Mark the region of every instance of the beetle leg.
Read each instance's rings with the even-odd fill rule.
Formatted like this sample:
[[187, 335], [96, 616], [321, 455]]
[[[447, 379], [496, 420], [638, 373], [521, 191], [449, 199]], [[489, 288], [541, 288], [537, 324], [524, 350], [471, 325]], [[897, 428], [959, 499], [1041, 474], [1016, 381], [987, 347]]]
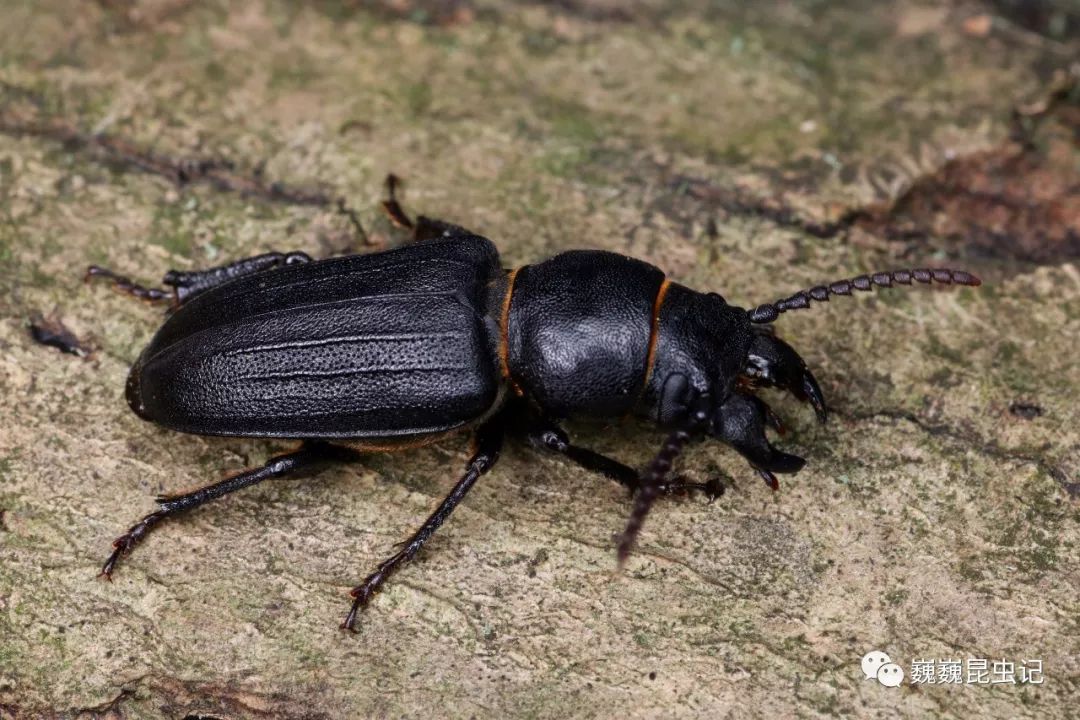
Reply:
[[89, 281], [94, 278], [104, 278], [110, 280], [115, 290], [151, 302], [169, 302], [174, 308], [203, 292], [235, 278], [260, 272], [285, 265], [310, 262], [312, 258], [303, 252], [296, 251], [287, 253], [271, 252], [200, 271], [185, 271], [169, 270], [161, 281], [170, 289], [144, 287], [105, 268], [93, 265], [87, 269], [84, 280]]
[[678, 426], [667, 438], [650, 465], [643, 479], [643, 486], [636, 496], [634, 506], [618, 545], [618, 564], [621, 570], [629, 556], [637, 537], [652, 506], [664, 487], [674, 461], [691, 438], [702, 433], [708, 424], [709, 395], [695, 390], [689, 386], [684, 376], [673, 374], [665, 383], [663, 393], [666, 397], [660, 403], [670, 407], [679, 406], [683, 408], [672, 414], [682, 418]]
[[284, 266], [311, 262], [312, 258], [304, 252], [293, 251], [288, 253], [270, 252], [247, 258], [223, 265], [199, 271], [185, 271], [171, 270], [163, 277], [163, 284], [172, 287], [176, 296], [176, 305], [181, 304], [202, 293], [233, 279]]
[[480, 477], [493, 467], [498, 458], [503, 442], [503, 417], [500, 413], [480, 427], [476, 434], [476, 450], [469, 462], [464, 475], [436, 509], [413, 535], [391, 556], [379, 564], [375, 570], [359, 585], [352, 590], [353, 603], [341, 627], [354, 632], [358, 614], [369, 602], [374, 593], [405, 563], [412, 559], [425, 543], [450, 515]]
[[110, 281], [114, 290], [151, 303], [165, 303], [176, 304], [175, 292], [160, 288], [149, 288], [138, 284], [128, 278], [117, 274], [107, 269], [91, 264], [84, 275], [84, 281], [88, 282], [94, 278], [103, 278]]
[[397, 190], [403, 181], [396, 175], [390, 172], [386, 177], [384, 183], [386, 190], [387, 198], [381, 202], [381, 206], [391, 223], [397, 227], [414, 230], [415, 224], [402, 207], [397, 198]]
[[471, 236], [475, 234], [459, 226], [439, 220], [420, 215], [417, 219], [417, 223], [414, 232], [414, 241], [421, 242], [428, 240], [437, 239], [443, 237], [451, 237], [456, 235]]
[[[637, 493], [643, 486], [641, 474], [631, 467], [619, 461], [592, 450], [571, 444], [565, 431], [549, 420], [541, 419], [533, 422], [527, 433], [527, 438], [534, 447], [547, 449], [559, 453], [586, 470], [603, 475], [621, 484], [633, 494]], [[718, 478], [711, 478], [705, 482], [691, 481], [682, 475], [677, 475], [671, 480], [660, 483], [661, 494], [680, 494], [697, 491], [705, 493], [711, 501], [724, 493], [724, 484]]]
[[421, 215], [414, 222], [404, 210], [397, 197], [398, 191], [402, 184], [402, 179], [391, 172], [385, 179], [387, 198], [381, 202], [382, 209], [393, 225], [405, 229], [412, 230], [412, 242], [421, 242], [447, 236], [462, 234], [472, 236], [472, 233], [456, 225]]
[[233, 492], [271, 478], [278, 478], [309, 469], [313, 466], [326, 461], [355, 459], [356, 453], [348, 449], [319, 442], [308, 442], [295, 451], [273, 457], [262, 467], [245, 470], [215, 483], [181, 494], [158, 497], [159, 509], [147, 515], [114, 541], [113, 550], [101, 569], [101, 575], [109, 580], [121, 557], [129, 553], [154, 527], [167, 518]]

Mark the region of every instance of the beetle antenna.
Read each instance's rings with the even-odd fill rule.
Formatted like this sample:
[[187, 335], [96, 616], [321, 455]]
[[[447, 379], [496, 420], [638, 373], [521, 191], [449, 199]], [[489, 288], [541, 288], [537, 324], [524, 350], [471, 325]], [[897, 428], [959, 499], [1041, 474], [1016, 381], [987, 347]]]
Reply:
[[914, 281], [925, 284], [933, 282], [946, 285], [953, 284], [972, 286], [981, 286], [981, 280], [976, 276], [966, 271], [938, 268], [887, 271], [864, 275], [802, 290], [786, 298], [774, 302], [760, 305], [748, 313], [751, 323], [770, 323], [776, 320], [780, 314], [792, 310], [809, 308], [811, 301], [827, 302], [830, 295], [852, 295], [852, 290], [871, 291], [875, 286], [883, 288], [892, 287], [894, 282], [908, 286]]

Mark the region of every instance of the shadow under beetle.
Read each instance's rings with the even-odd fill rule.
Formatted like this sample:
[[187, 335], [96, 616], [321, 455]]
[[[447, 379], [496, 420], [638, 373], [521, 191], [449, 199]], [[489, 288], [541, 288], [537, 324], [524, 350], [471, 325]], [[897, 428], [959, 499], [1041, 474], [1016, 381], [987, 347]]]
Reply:
[[[414, 224], [395, 200], [393, 176], [384, 207], [394, 222], [413, 230], [414, 243], [394, 250], [315, 261], [302, 252], [265, 254], [201, 272], [168, 272], [164, 289], [143, 287], [101, 268], [91, 266], [87, 276], [109, 278], [116, 289], [137, 297], [171, 304], [172, 312], [131, 369], [126, 388], [127, 402], [139, 417], [175, 430], [197, 434], [300, 439], [301, 446], [266, 463], [191, 492], [157, 498], [159, 506], [117, 539], [101, 573], [110, 578], [118, 560], [164, 519], [263, 480], [306, 471], [324, 461], [355, 459], [360, 453], [415, 447], [463, 429], [473, 429], [476, 447], [463, 476], [424, 524], [352, 592], [353, 604], [341, 627], [353, 630], [359, 612], [391, 574], [413, 557], [498, 457], [505, 434], [523, 438], [619, 482], [635, 493], [634, 507], [618, 547], [619, 563], [624, 562], [653, 502], [660, 494], [699, 491], [716, 498], [724, 489], [717, 479], [698, 484], [670, 474], [673, 461], [690, 439], [712, 437], [732, 445], [775, 491], [778, 473], [796, 473], [806, 461], [771, 446], [765, 428], [783, 431], [779, 418], [752, 392], [759, 387], [782, 388], [811, 405], [822, 422], [828, 412], [818, 383], [794, 349], [773, 334], [769, 325], [782, 313], [839, 295], [910, 282], [980, 285], [975, 275], [946, 268], [888, 271], [815, 287], [748, 311], [728, 304], [717, 293], [700, 293], [673, 282], [653, 265], [608, 251], [567, 251], [538, 264], [504, 270], [493, 243], [460, 227], [420, 216]], [[631, 414], [650, 419], [671, 432], [644, 474], [610, 457], [573, 445], [555, 421], [572, 416], [619, 417]]]

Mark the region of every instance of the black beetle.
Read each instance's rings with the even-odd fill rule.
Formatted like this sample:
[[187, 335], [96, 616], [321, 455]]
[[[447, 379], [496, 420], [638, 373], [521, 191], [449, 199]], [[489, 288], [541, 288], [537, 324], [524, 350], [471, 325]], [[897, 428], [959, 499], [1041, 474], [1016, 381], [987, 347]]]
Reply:
[[[671, 464], [689, 439], [712, 436], [739, 451], [774, 490], [779, 486], [774, 473], [796, 473], [806, 461], [775, 449], [766, 438], [766, 426], [782, 432], [780, 420], [752, 390], [761, 387], [783, 388], [810, 404], [823, 422], [827, 411], [819, 385], [798, 354], [767, 326], [782, 313], [837, 295], [910, 282], [979, 285], [979, 279], [963, 270], [935, 269], [883, 272], [815, 287], [749, 311], [730, 305], [717, 293], [700, 293], [670, 281], [654, 265], [606, 251], [569, 251], [537, 264], [504, 271], [493, 243], [460, 227], [420, 216], [414, 224], [395, 202], [392, 183], [384, 206], [394, 221], [413, 230], [414, 243], [384, 252], [314, 261], [305, 253], [269, 253], [201, 272], [168, 272], [163, 281], [170, 289], [146, 288], [95, 266], [87, 274], [111, 279], [115, 288], [143, 299], [170, 303], [174, 309], [132, 368], [125, 391], [129, 405], [142, 418], [185, 433], [300, 439], [300, 447], [255, 468], [187, 493], [158, 497], [159, 507], [118, 538], [101, 574], [109, 578], [118, 560], [163, 519], [258, 482], [307, 470], [321, 461], [354, 459], [359, 453], [415, 447], [467, 428], [475, 429], [475, 449], [463, 477], [423, 525], [352, 592], [353, 604], [342, 626], [352, 630], [359, 611], [399, 565], [411, 559], [498, 457], [505, 434], [523, 437], [617, 481], [636, 493], [635, 506], [619, 546], [619, 562], [624, 561], [653, 501], [659, 494], [695, 490], [716, 497], [724, 488], [717, 480], [698, 484], [670, 474]], [[672, 431], [644, 475], [619, 461], [571, 444], [556, 420], [573, 416], [618, 417], [632, 414], [645, 417]]]

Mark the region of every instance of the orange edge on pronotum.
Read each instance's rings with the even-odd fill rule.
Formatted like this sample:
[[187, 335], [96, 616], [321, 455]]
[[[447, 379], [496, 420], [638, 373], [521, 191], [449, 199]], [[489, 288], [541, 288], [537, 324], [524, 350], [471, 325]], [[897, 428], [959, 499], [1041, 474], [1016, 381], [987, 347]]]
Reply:
[[670, 285], [670, 281], [666, 277], [661, 284], [653, 304], [650, 335], [647, 354], [645, 376], [642, 391], [644, 394], [648, 386], [654, 366], [656, 353], [660, 318], [660, 311], [664, 300]]
[[520, 396], [524, 395], [523, 391], [512, 376], [509, 363], [509, 318], [512, 298], [516, 276], [520, 268], [513, 268], [507, 275], [507, 288], [501, 311], [500, 324], [500, 360], [503, 377], [509, 381], [514, 391]]

